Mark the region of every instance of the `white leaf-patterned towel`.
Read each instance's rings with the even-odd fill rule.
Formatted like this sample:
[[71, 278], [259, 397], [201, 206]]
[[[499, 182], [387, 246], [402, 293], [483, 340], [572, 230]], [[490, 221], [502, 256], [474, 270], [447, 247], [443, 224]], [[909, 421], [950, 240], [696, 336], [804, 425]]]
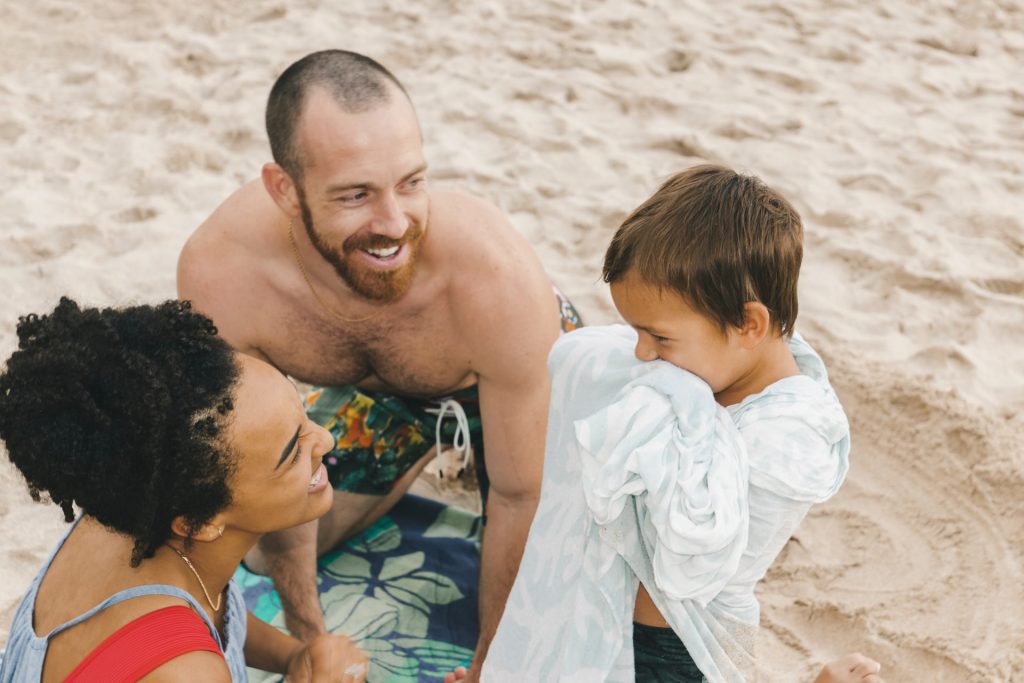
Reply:
[[703, 381], [664, 362], [642, 363], [633, 356], [636, 333], [624, 326], [579, 329], [557, 341], [549, 358], [552, 387], [541, 498], [518, 574], [483, 668], [484, 681], [577, 681], [581, 683], [633, 681], [632, 619], [637, 585], [641, 581], [708, 681], [744, 681], [751, 675], [759, 612], [753, 589], [813, 503], [832, 496], [846, 475], [849, 429], [820, 359], [798, 335], [789, 343], [802, 375], [782, 380], [736, 406], [720, 409]]
[[[599, 527], [612, 528], [629, 507], [639, 525], [640, 540], [651, 561], [655, 584], [670, 600], [692, 599], [704, 606], [722, 589], [736, 570], [747, 539], [747, 467], [745, 446], [726, 410], [717, 404], [707, 383], [665, 361], [643, 364], [641, 374], [624, 387], [611, 405], [574, 423], [581, 468], [583, 491], [592, 519]], [[587, 552], [610, 552], [619, 550], [592, 545]]]

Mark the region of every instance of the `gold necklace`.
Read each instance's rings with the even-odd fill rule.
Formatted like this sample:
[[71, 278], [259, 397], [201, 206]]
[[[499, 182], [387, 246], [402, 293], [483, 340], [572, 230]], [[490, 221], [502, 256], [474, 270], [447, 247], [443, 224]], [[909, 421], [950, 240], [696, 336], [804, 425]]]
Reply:
[[212, 601], [204, 583], [191, 561], [180, 551], [169, 544], [165, 544], [179, 556], [186, 564], [198, 580], [204, 594], [208, 603], [215, 612], [218, 612], [221, 604], [223, 595], [219, 595], [216, 604]]
[[333, 317], [344, 322], [353, 323], [364, 322], [376, 317], [385, 311], [382, 309], [367, 316], [358, 318], [350, 318], [343, 316], [332, 309], [321, 299], [311, 281], [300, 254], [297, 247], [293, 232], [293, 224], [290, 220], [288, 230], [291, 247], [297, 263], [304, 279], [309, 289], [320, 306], [323, 310]]

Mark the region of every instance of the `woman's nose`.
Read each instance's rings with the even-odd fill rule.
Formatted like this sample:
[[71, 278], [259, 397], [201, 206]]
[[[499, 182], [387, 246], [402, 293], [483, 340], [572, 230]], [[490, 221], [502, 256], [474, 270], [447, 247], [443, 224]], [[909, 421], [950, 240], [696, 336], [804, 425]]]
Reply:
[[313, 422], [319, 441], [318, 445], [322, 450], [324, 454], [334, 449], [335, 444], [335, 439], [331, 432], [320, 425]]

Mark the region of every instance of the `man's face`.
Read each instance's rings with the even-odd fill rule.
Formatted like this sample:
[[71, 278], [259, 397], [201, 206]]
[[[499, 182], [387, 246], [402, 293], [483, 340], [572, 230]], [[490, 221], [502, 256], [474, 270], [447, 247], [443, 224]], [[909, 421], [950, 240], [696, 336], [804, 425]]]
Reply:
[[415, 275], [417, 260], [429, 219], [429, 199], [419, 126], [410, 102], [395, 88], [389, 101], [362, 113], [346, 113], [323, 90], [310, 93], [296, 134], [304, 167], [303, 180], [297, 187], [303, 223], [312, 243], [352, 290], [369, 300], [385, 302], [400, 298], [409, 288]]

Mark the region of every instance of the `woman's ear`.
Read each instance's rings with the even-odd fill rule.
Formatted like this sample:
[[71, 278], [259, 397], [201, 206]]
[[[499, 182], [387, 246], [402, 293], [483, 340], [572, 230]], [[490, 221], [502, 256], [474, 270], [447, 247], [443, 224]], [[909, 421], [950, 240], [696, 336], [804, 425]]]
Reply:
[[765, 305], [756, 301], [744, 303], [744, 323], [739, 332], [741, 346], [748, 349], [753, 349], [768, 337], [772, 328], [771, 314]]
[[265, 189], [280, 209], [293, 219], [299, 216], [300, 212], [297, 189], [293, 180], [281, 166], [275, 163], [267, 163], [262, 167], [261, 178]]
[[[225, 528], [218, 516], [196, 529], [192, 530], [191, 537], [192, 541], [209, 542], [217, 540], [222, 536]], [[190, 534], [190, 525], [184, 517], [180, 516], [172, 519], [171, 528], [172, 532], [183, 539], [188, 538]]]

